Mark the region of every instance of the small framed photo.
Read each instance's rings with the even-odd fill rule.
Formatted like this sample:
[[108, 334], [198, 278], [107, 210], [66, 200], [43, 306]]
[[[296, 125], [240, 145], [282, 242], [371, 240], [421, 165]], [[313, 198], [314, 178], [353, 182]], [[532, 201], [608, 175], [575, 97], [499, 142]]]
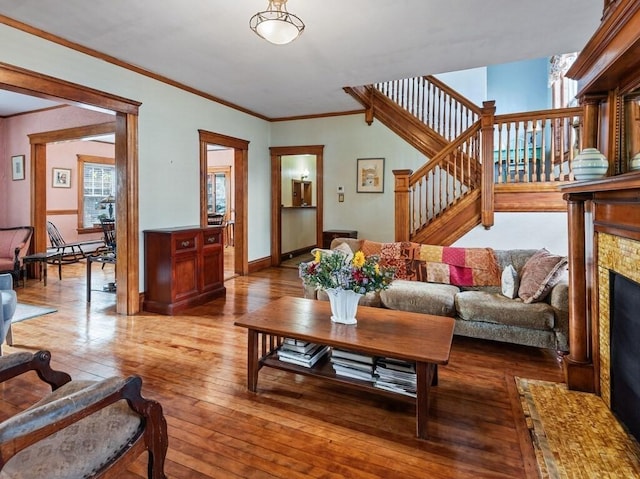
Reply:
[[11, 157], [12, 163], [12, 180], [25, 180], [25, 155], [17, 155]]
[[363, 158], [361, 159], [357, 159], [357, 187], [356, 191], [359, 193], [384, 193], [384, 158]]
[[59, 168], [52, 168], [52, 187], [57, 188], [71, 188], [71, 169]]

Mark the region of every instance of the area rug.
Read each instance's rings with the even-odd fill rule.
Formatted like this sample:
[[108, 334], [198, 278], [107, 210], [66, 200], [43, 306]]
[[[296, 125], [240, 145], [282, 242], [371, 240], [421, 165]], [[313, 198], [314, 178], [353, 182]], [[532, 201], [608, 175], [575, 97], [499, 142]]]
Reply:
[[594, 394], [569, 391], [565, 384], [517, 378], [516, 382], [527, 424], [534, 447], [541, 479], [588, 478], [640, 478], [640, 445], [623, 428], [600, 397]]
[[314, 257], [309, 253], [304, 253], [306, 254], [299, 255], [281, 262], [280, 266], [285, 268], [289, 268], [298, 269], [300, 263], [310, 261]]
[[55, 308], [45, 307], [22, 303], [17, 303], [16, 310], [12, 319], [12, 322], [18, 322], [48, 314], [58, 311]]

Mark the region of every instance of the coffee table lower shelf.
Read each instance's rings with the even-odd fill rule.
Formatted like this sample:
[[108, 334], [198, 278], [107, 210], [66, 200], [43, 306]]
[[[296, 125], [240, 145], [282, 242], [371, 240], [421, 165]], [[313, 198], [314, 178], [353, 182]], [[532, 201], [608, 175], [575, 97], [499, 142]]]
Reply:
[[[363, 390], [369, 392], [373, 391], [379, 395], [391, 398], [395, 400], [401, 400], [413, 404], [416, 402], [416, 397], [390, 391], [375, 387], [371, 382], [343, 376], [336, 374], [329, 359], [330, 355], [322, 359], [316, 364], [309, 368], [279, 360], [275, 351], [268, 356], [260, 360], [261, 366], [265, 366], [312, 377], [318, 377], [328, 381], [341, 384], [356, 389]], [[434, 370], [431, 385], [437, 385], [437, 365], [433, 364]]]
[[[416, 397], [414, 398], [403, 394], [376, 388], [373, 384], [366, 381], [336, 375], [328, 358], [324, 358], [315, 365], [309, 368], [282, 361], [277, 358], [277, 349], [282, 343], [284, 337], [262, 333], [255, 330], [248, 329], [248, 365], [247, 388], [253, 392], [257, 392], [258, 372], [263, 367], [270, 367], [303, 375], [321, 378], [325, 380], [369, 392], [373, 392], [397, 400], [409, 401], [415, 404], [416, 414], [416, 434], [418, 438], [427, 439], [430, 387], [437, 384], [437, 364], [433, 363], [416, 361]], [[264, 352], [261, 356], [257, 353], [260, 349]], [[257, 345], [262, 344], [262, 349]]]

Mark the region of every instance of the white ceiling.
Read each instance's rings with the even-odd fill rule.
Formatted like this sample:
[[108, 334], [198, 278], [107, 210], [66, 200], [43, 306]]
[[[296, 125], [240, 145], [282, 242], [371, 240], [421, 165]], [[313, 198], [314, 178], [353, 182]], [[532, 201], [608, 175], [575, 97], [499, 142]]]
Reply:
[[[270, 45], [248, 29], [249, 18], [258, 11], [266, 9], [268, 0], [65, 0], [0, 0], [1, 14], [201, 91], [269, 118], [275, 118], [349, 111], [361, 108], [342, 88], [426, 74], [434, 74], [540, 57], [580, 50], [600, 24], [603, 0], [289, 0], [287, 9], [305, 21], [306, 29], [300, 38], [286, 46]], [[7, 116], [7, 110], [0, 110], [0, 116]], [[0, 106], [8, 100], [0, 96]]]

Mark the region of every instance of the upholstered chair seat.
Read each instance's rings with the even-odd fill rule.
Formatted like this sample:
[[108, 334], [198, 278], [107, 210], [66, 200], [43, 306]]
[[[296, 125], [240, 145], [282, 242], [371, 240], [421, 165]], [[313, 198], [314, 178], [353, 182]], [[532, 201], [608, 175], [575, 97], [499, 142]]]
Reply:
[[67, 374], [50, 369], [48, 365], [50, 356], [46, 350], [35, 353], [16, 353], [0, 358], [0, 380], [4, 381], [28, 370], [35, 369], [40, 377], [52, 386], [53, 392], [26, 409], [0, 423], [0, 479], [26, 479], [33, 478], [62, 479], [120, 477], [124, 469], [144, 451], [148, 451], [148, 478], [153, 479], [165, 479], [163, 468], [167, 445], [166, 424], [160, 404], [140, 397], [141, 379], [135, 376], [124, 378], [114, 377], [98, 381], [72, 380]]
[[0, 356], [2, 353], [2, 346], [11, 328], [11, 322], [15, 312], [17, 304], [17, 298], [16, 293], [13, 289], [13, 279], [11, 274], [0, 274], [0, 297], [1, 301], [0, 314]]

